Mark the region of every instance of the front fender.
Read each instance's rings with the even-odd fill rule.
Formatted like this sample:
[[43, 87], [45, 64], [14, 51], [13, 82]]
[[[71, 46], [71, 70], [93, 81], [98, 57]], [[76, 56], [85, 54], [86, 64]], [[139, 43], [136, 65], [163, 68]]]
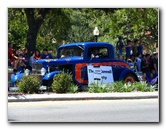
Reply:
[[53, 79], [53, 78], [55, 74], [58, 74], [62, 71], [54, 71], [52, 72], [51, 72], [47, 74], [43, 77], [43, 80], [49, 80]]
[[24, 75], [24, 73], [17, 72], [16, 74], [11, 74], [11, 82], [13, 83], [17, 81], [20, 81]]

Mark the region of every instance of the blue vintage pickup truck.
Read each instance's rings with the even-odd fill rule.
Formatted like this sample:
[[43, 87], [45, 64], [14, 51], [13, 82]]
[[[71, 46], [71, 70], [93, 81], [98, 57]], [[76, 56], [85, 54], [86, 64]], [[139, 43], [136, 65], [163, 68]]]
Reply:
[[101, 66], [111, 66], [112, 68], [114, 81], [118, 81], [123, 80], [126, 82], [129, 82], [140, 81], [135, 73], [125, 61], [115, 59], [114, 48], [114, 46], [109, 43], [105, 42], [80, 42], [78, 43], [74, 43], [62, 45], [63, 46], [58, 47], [57, 51], [57, 55], [56, 59], [43, 59], [37, 60], [36, 65], [35, 63], [34, 67], [31, 72], [29, 70], [25, 70], [25, 72], [23, 73], [19, 73], [15, 75], [11, 78], [13, 82], [14, 82], [21, 79], [23, 77], [21, 76], [32, 74], [30, 75], [37, 74], [40, 76], [41, 81], [41, 85], [45, 86], [50, 87], [53, 81], [53, 77], [57, 74], [61, 72], [62, 70], [67, 71], [72, 73], [72, 78], [75, 84], [76, 84], [81, 87], [87, 85], [88, 85], [88, 78], [87, 67], [90, 66], [98, 67]]

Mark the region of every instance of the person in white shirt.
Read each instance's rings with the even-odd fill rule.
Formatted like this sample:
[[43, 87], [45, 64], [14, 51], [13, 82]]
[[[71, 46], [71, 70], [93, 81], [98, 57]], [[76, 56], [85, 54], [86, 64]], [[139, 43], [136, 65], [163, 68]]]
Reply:
[[99, 51], [100, 50], [96, 49], [92, 51], [91, 58], [99, 58]]
[[32, 51], [30, 54], [29, 64], [31, 67], [32, 69], [34, 65], [36, 63], [36, 59], [34, 58], [35, 56], [35, 52]]
[[138, 54], [138, 57], [136, 59], [137, 65], [137, 69], [140, 73], [141, 69], [141, 54]]

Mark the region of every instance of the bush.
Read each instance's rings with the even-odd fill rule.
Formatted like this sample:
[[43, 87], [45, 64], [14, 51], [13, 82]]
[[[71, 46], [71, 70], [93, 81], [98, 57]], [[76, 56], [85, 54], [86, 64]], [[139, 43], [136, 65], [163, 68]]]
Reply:
[[69, 92], [74, 93], [77, 91], [77, 88], [74, 84], [73, 79], [72, 81], [72, 76], [71, 74], [67, 72], [68, 73], [62, 72], [54, 76], [52, 86], [52, 91], [56, 93], [65, 93]]
[[103, 90], [104, 89], [100, 86], [94, 83], [92, 84], [91, 85], [88, 90], [88, 92], [93, 93], [101, 93]]
[[69, 92], [72, 93], [76, 93], [78, 90], [78, 86], [77, 86], [73, 84], [72, 84], [70, 85], [69, 86]]
[[123, 92], [124, 88], [124, 82], [120, 81], [116, 81], [118, 82], [114, 82], [111, 86], [111, 87], [110, 91], [113, 92]]
[[24, 77], [20, 80], [22, 81], [17, 82], [16, 85], [18, 88], [20, 92], [31, 94], [32, 93], [38, 93], [39, 91], [39, 87], [40, 83], [38, 77], [39, 76], [22, 76]]
[[109, 85], [104, 85], [102, 86], [97, 83], [92, 83], [88, 89], [88, 92], [93, 93], [102, 93], [109, 92], [109, 87], [110, 89]]
[[119, 82], [115, 82], [111, 84], [106, 84], [101, 86], [100, 84], [96, 83], [92, 83], [88, 90], [88, 92], [93, 93], [91, 92], [95, 93], [99, 93], [112, 92], [124, 92], [128, 91], [128, 89], [125, 85], [124, 87], [124, 82], [120, 81]]
[[134, 90], [134, 87], [132, 83], [130, 84], [128, 84], [122, 81], [117, 81], [113, 83], [111, 88], [110, 91], [113, 92], [130, 92]]
[[133, 85], [134, 84], [124, 84], [123, 89], [124, 92], [131, 92], [135, 89]]
[[146, 83], [136, 82], [132, 85], [134, 85], [136, 91], [148, 92], [149, 90], [150, 92], [154, 91], [154, 88], [156, 87], [153, 87], [150, 85]]

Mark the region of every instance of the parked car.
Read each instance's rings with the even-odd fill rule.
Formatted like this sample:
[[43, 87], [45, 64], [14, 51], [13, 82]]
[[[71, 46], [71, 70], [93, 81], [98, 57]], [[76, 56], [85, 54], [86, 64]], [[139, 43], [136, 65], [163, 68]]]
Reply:
[[[125, 61], [115, 59], [114, 51], [114, 47], [112, 44], [104, 42], [79, 42], [81, 43], [76, 43], [66, 44], [59, 47], [58, 47], [57, 51], [57, 55], [56, 59], [43, 59], [37, 60], [37, 61], [32, 70], [33, 71], [26, 70], [24, 74], [29, 75], [38, 74], [40, 77], [42, 87], [43, 86], [50, 87], [53, 81], [53, 77], [60, 73], [62, 70], [66, 72], [71, 72], [74, 83], [81, 87], [83, 87], [88, 84], [88, 70], [87, 70], [89, 66], [99, 67], [102, 66], [110, 66], [112, 69], [113, 80], [115, 81], [119, 81], [124, 80], [125, 82], [129, 82], [140, 81], [135, 73]], [[23, 76], [18, 76], [22, 73], [14, 75], [17, 76], [21, 77]]]

